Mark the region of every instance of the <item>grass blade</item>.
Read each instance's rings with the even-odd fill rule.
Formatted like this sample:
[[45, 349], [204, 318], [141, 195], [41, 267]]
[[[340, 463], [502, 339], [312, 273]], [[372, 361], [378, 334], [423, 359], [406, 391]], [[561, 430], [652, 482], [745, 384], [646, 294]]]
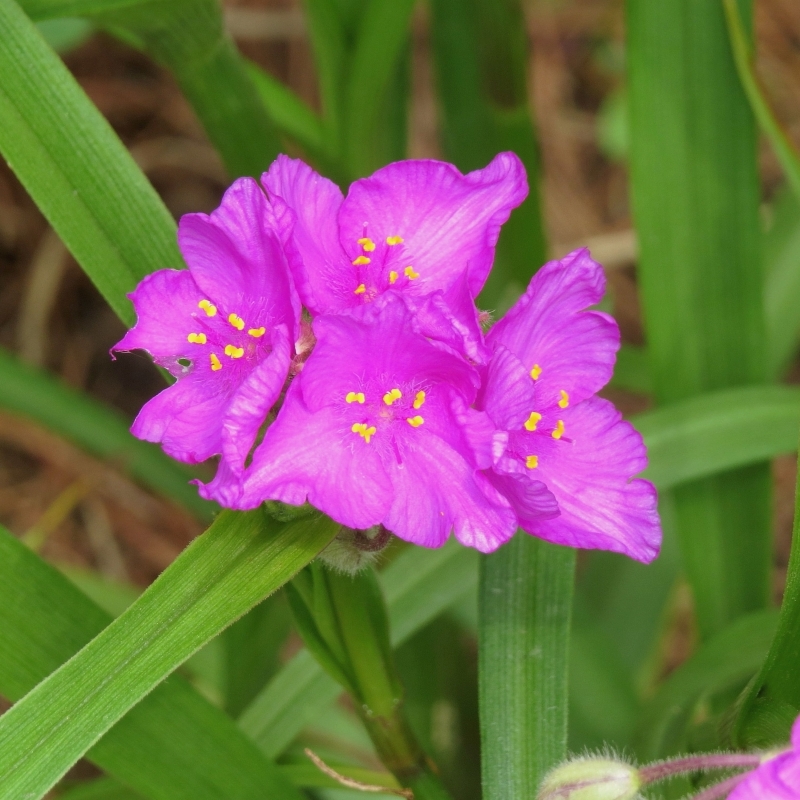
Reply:
[[198, 648], [291, 577], [331, 540], [337, 529], [335, 523], [317, 516], [282, 525], [269, 523], [261, 511], [240, 514], [228, 512], [220, 516], [208, 532], [196, 540], [130, 608], [68, 662], [42, 682], [0, 719], [0, 798], [41, 797], [106, 731]]
[[55, 230], [120, 318], [130, 326], [134, 320], [133, 308], [126, 296], [144, 275], [159, 268], [183, 266], [175, 238], [175, 225], [166, 208], [113, 131], [14, 0], [0, 0], [0, 74], [4, 75], [0, 91], [0, 151]]
[[[763, 382], [766, 371], [755, 124], [736, 72], [721, 3], [653, 3], [646, 0], [627, 0], [632, 195], [641, 255], [639, 269], [655, 393], [659, 403], [671, 403], [707, 391]], [[771, 542], [770, 476], [767, 465], [755, 465], [676, 490], [678, 527], [684, 565], [693, 589], [701, 634], [708, 638], [740, 615], [766, 607], [770, 594]]]

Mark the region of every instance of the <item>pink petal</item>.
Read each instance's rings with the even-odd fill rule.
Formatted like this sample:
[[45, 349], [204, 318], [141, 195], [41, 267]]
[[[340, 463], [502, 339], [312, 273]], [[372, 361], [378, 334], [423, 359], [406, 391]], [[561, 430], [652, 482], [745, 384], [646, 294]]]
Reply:
[[254, 443], [259, 430], [270, 410], [277, 400], [285, 382], [292, 355], [289, 337], [285, 325], [275, 328], [272, 334], [273, 351], [245, 378], [234, 394], [225, 414], [222, 432], [222, 454], [234, 472], [240, 472], [244, 467], [246, 459]]
[[253, 508], [268, 498], [301, 506], [306, 500], [341, 524], [358, 529], [366, 529], [382, 521], [390, 500], [390, 484], [376, 449], [361, 438], [344, 429], [335, 410], [324, 408], [313, 413], [308, 410], [303, 401], [297, 383], [292, 385], [277, 419], [268, 429], [263, 442], [256, 450], [251, 467], [246, 471], [242, 493], [235, 503], [236, 508]]
[[661, 538], [655, 487], [648, 481], [630, 478], [646, 467], [646, 452], [641, 436], [607, 400], [592, 398], [563, 412], [565, 435], [558, 443], [544, 436], [535, 478], [543, 480], [556, 497], [561, 513], [559, 517], [537, 523], [525, 530], [549, 541], [575, 547], [604, 549], [623, 553], [643, 562], [649, 562], [658, 554]]
[[478, 406], [483, 408], [498, 428], [509, 431], [520, 430], [531, 413], [537, 409], [537, 398], [535, 386], [526, 369], [516, 356], [511, 353], [502, 345], [496, 345], [487, 372]]
[[145, 350], [157, 360], [178, 357], [194, 358], [196, 354], [195, 346], [188, 342], [187, 335], [195, 331], [194, 319], [201, 313], [197, 304], [204, 297], [189, 271], [164, 269], [146, 276], [129, 296], [133, 302], [137, 317], [137, 323], [112, 350], [118, 351]]
[[293, 235], [284, 234], [284, 242], [293, 276], [304, 304], [314, 313], [321, 313], [341, 308], [341, 297], [353, 293], [349, 282], [345, 288], [342, 282], [345, 278], [352, 278], [352, 268], [339, 243], [337, 215], [344, 197], [338, 187], [300, 160], [281, 155], [262, 177], [262, 183], [269, 195], [278, 216], [283, 219], [288, 208], [295, 219]]
[[558, 504], [555, 497], [542, 481], [533, 479], [531, 475], [487, 473], [487, 477], [495, 488], [508, 499], [517, 517], [518, 525], [526, 530], [530, 530], [543, 520], [557, 518], [560, 513]]
[[752, 772], [748, 774], [729, 796], [729, 800], [800, 800], [800, 757], [794, 753], [784, 753], [766, 761]]
[[602, 267], [591, 259], [587, 249], [574, 252], [559, 261], [549, 262], [536, 273], [525, 293], [512, 308], [492, 329], [487, 338], [490, 345], [502, 344], [530, 370], [536, 365], [542, 369], [537, 382], [537, 399], [543, 409], [559, 401], [561, 389], [568, 393], [570, 403], [574, 405], [593, 395], [610, 380], [619, 344], [619, 331], [614, 319], [600, 312], [584, 310], [600, 301], [604, 293], [605, 279]]
[[350, 262], [362, 253], [357, 239], [367, 235], [376, 245], [372, 260], [382, 263], [387, 253], [387, 237], [402, 237], [402, 263], [413, 266], [420, 275], [406, 290], [421, 295], [447, 287], [465, 271], [469, 277], [469, 288], [473, 298], [479, 293], [490, 270], [501, 226], [508, 218], [512, 209], [521, 203], [528, 191], [524, 167], [514, 153], [500, 153], [486, 168], [463, 175], [451, 164], [427, 160], [395, 162], [352, 184], [339, 214], [341, 244]]

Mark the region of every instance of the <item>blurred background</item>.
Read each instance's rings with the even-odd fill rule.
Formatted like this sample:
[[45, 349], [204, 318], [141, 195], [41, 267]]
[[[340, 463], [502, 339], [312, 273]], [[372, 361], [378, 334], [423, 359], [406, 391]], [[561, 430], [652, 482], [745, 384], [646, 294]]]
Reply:
[[[628, 141], [623, 3], [616, 0], [528, 0], [523, 10], [528, 49], [526, 89], [538, 132], [542, 163], [541, 198], [548, 251], [555, 257], [586, 244], [607, 270], [609, 289], [606, 305], [619, 322], [625, 343], [637, 348], [644, 343], [637, 287], [637, 243], [631, 220], [627, 169]], [[122, 603], [152, 581], [203, 528], [188, 513], [145, 490], [123, 474], [34, 423], [0, 409], [0, 522], [39, 550], [49, 560], [69, 568], [91, 590], [93, 575], [106, 590], [105, 603]], [[30, 364], [44, 369], [132, 418], [145, 401], [163, 388], [163, 379], [144, 354], [108, 355], [125, 329], [55, 235], [8, 167], [0, 162], [0, 344]], [[40, 22], [42, 31], [121, 138], [176, 218], [187, 212], [213, 210], [230, 180], [225, 168], [171, 74], [140, 51], [84, 21]], [[398, 655], [416, 725], [459, 797], [478, 797], [478, 747], [474, 602], [467, 601], [417, 635]], [[225, 0], [225, 25], [243, 54], [293, 90], [313, 108], [320, 109], [318, 82], [305, 18], [300, 0]], [[758, 73], [776, 113], [795, 143], [800, 147], [800, 4], [795, 0], [757, 0], [755, 10]], [[410, 88], [405, 120], [405, 152], [409, 158], [445, 158], [428, 8], [419, 3], [413, 17], [411, 45], [403, 69]], [[784, 193], [780, 167], [765, 142], [760, 144], [765, 257], [800, 260], [800, 209]], [[302, 739], [319, 750], [378, 768], [368, 740], [343, 704]], [[689, 591], [678, 581], [664, 627], [653, 681], [669, 673], [691, 653], [696, 639]], [[780, 598], [791, 533], [795, 471], [793, 456], [774, 461], [775, 600]], [[263, 638], [261, 669], [262, 682], [300, 646], [281, 600], [245, 635]], [[219, 686], [235, 676], [220, 677], [221, 664], [212, 646], [189, 669], [198, 686], [220, 703]], [[646, 375], [637, 386], [613, 385], [604, 393], [629, 415], [651, 407]], [[506, 293], [496, 292], [492, 310], [503, 312], [521, 287], [512, 284]], [[251, 698], [232, 693], [224, 701], [235, 715]], [[786, 380], [800, 383], [800, 361], [793, 361]], [[576, 723], [573, 746], [595, 743], [582, 740]], [[86, 763], [72, 777], [94, 774]], [[435, 656], [426, 662], [415, 656], [421, 650]], [[435, 692], [429, 670], [437, 672]]]

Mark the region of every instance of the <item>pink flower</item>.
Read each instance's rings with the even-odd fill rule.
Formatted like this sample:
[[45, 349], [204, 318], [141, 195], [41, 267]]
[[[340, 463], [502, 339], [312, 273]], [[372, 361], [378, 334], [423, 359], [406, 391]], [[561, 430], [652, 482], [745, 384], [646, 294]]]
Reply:
[[729, 800], [800, 800], [800, 716], [794, 723], [791, 738], [791, 749], [767, 760], [745, 778], [729, 796]]
[[280, 156], [261, 180], [278, 212], [288, 207], [296, 220], [292, 230], [284, 235], [288, 258], [302, 300], [313, 315], [337, 313], [366, 305], [385, 293], [400, 294], [414, 313], [415, 327], [431, 337], [448, 342], [477, 361], [482, 356], [482, 338], [474, 302], [490, 271], [500, 230], [513, 208], [523, 201], [528, 191], [524, 167], [513, 153], [501, 153], [484, 169], [463, 176], [453, 165], [436, 161], [405, 161], [393, 163], [352, 184], [345, 199], [337, 186], [300, 161]]
[[318, 343], [300, 375], [295, 379], [275, 422], [270, 426], [240, 484], [218, 480], [200, 492], [233, 508], [251, 508], [270, 498], [298, 506], [307, 501], [345, 526], [364, 530], [380, 523], [399, 537], [427, 547], [442, 546], [452, 531], [461, 542], [483, 551], [493, 550], [512, 535], [516, 527], [513, 509], [478, 469], [490, 466], [493, 429], [486, 415], [471, 409], [479, 382], [478, 372], [460, 356], [415, 332], [411, 315], [401, 297], [391, 296], [347, 314], [318, 317], [313, 324]]
[[177, 378], [177, 382], [144, 404], [131, 430], [140, 439], [160, 443], [165, 451], [178, 460], [195, 463], [221, 453], [229, 470], [241, 471], [260, 427], [284, 385], [299, 329], [300, 306], [290, 278], [273, 215], [266, 198], [254, 179], [245, 178], [237, 180], [227, 191], [219, 208], [210, 215], [192, 213], [181, 218], [178, 233], [179, 244], [189, 270], [161, 270], [145, 278], [131, 295], [138, 317], [137, 323], [113, 349], [120, 351], [143, 349]]
[[[661, 538], [655, 487], [647, 481], [632, 478], [646, 467], [646, 451], [641, 437], [608, 401], [595, 396], [611, 377], [620, 336], [615, 321], [605, 313], [585, 310], [601, 300], [606, 282], [601, 266], [591, 259], [587, 250], [578, 250], [561, 260], [547, 263], [533, 278], [525, 294], [486, 337], [492, 352], [477, 407], [485, 411], [507, 438], [506, 446], [486, 473], [492, 484], [510, 500], [522, 529], [548, 541], [568, 546], [612, 550], [646, 562], [657, 556]], [[554, 515], [545, 501], [552, 494], [559, 512]]]

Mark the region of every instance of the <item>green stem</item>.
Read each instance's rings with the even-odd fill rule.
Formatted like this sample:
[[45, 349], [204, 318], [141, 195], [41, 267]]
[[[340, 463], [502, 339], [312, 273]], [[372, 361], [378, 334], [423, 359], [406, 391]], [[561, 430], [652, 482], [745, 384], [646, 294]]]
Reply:
[[574, 550], [552, 545], [520, 532], [508, 543], [482, 561], [479, 615], [479, 676], [483, 790], [485, 800], [533, 797], [546, 772], [565, 757], [567, 741], [567, 662], [575, 557]]

